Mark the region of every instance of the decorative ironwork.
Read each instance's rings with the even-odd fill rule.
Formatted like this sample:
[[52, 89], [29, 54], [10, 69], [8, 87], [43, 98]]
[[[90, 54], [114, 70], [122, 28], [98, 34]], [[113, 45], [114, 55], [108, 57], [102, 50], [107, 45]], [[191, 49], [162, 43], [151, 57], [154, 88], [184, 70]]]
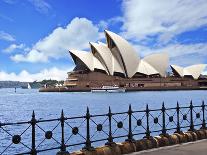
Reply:
[[183, 120], [187, 120], [187, 114], [184, 114], [183, 116]]
[[46, 132], [45, 133], [45, 138], [47, 139], [51, 139], [53, 134], [52, 131], [48, 131]]
[[15, 144], [19, 144], [21, 140], [21, 136], [19, 135], [14, 135], [12, 138], [12, 142]]
[[156, 116], [154, 119], [154, 123], [157, 124], [158, 124], [158, 118]]
[[[62, 109], [60, 118], [44, 120], [40, 120], [36, 119], [35, 112], [33, 111], [31, 120], [22, 122], [12, 123], [4, 123], [0, 122], [0, 137], [3, 137], [3, 133], [9, 137], [3, 140], [8, 141], [8, 146], [0, 144], [0, 154], [30, 154], [35, 155], [43, 151], [56, 150], [62, 153], [66, 153], [68, 149], [74, 146], [84, 146], [83, 149], [92, 150], [94, 143], [107, 141], [106, 145], [111, 145], [114, 143], [114, 139], [123, 138], [128, 141], [133, 141], [136, 136], [143, 136], [148, 139], [154, 133], [167, 134], [168, 131], [180, 133], [181, 130], [188, 129], [192, 131], [199, 128], [206, 128], [206, 114], [207, 108], [203, 101], [201, 105], [194, 105], [192, 101], [191, 101], [189, 106], [180, 106], [178, 102], [175, 108], [166, 108], [163, 102], [161, 109], [150, 109], [148, 105], [146, 105], [146, 109], [137, 111], [132, 110], [131, 104], [127, 112], [112, 113], [110, 106], [107, 114], [91, 115], [88, 107], [84, 116], [66, 117]], [[18, 134], [12, 134], [11, 131], [8, 127], [14, 127], [22, 125], [28, 126]], [[12, 149], [20, 145], [28, 150], [24, 152], [20, 149], [15, 150], [21, 152], [9, 153]], [[27, 144], [24, 140], [24, 136], [26, 132], [31, 136], [31, 143]], [[40, 146], [46, 142], [54, 141], [57, 146], [43, 145], [47, 147], [43, 149]], [[45, 130], [42, 124], [47, 124], [49, 123], [55, 126], [51, 129], [47, 129]], [[126, 132], [126, 134], [117, 135], [115, 134], [117, 130], [122, 130]], [[38, 140], [39, 137], [38, 130], [44, 133], [40, 142]], [[71, 141], [71, 137], [75, 138], [79, 136], [80, 137], [79, 141]], [[122, 117], [124, 119], [118, 119]], [[82, 120], [78, 123], [76, 122]]]
[[169, 122], [173, 122], [174, 118], [173, 120], [173, 116], [170, 116], [169, 118]]
[[78, 127], [73, 127], [72, 129], [72, 133], [75, 135], [76, 135], [80, 132], [79, 131]]
[[200, 118], [200, 113], [196, 113], [196, 118]]
[[97, 127], [97, 131], [102, 131], [103, 127], [102, 124], [98, 124]]
[[139, 119], [137, 121], [137, 126], [141, 126], [142, 125], [142, 121], [143, 120]]
[[119, 128], [123, 128], [123, 121], [122, 123], [121, 121], [117, 123], [117, 127]]

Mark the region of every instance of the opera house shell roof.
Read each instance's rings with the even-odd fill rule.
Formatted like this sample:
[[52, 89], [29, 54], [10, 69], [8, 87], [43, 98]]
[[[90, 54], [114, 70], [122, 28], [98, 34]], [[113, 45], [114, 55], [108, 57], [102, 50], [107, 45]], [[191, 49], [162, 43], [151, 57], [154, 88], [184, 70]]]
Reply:
[[[109, 75], [114, 75], [117, 73], [124, 75], [125, 78], [130, 78], [137, 74], [148, 75], [146, 76], [154, 75], [158, 75], [162, 77], [166, 77], [166, 72], [169, 65], [169, 57], [167, 53], [158, 53], [147, 56], [142, 59], [140, 57], [133, 47], [131, 46], [129, 42], [124, 39], [120, 36], [112, 32], [105, 30], [106, 44], [100, 42], [96, 43], [90, 42], [90, 46], [91, 50], [90, 52], [85, 51], [69, 50], [74, 62], [75, 62], [76, 66], [74, 70], [82, 69], [84, 68], [93, 71], [97, 69], [102, 71]], [[173, 65], [171, 66], [182, 78], [185, 75], [192, 75], [193, 78], [198, 78], [203, 70], [205, 65], [199, 64], [201, 65], [192, 66], [185, 68]]]
[[184, 68], [176, 65], [171, 65], [171, 67], [173, 71], [176, 75], [181, 76], [179, 77], [191, 76], [195, 79], [198, 79], [202, 72], [203, 72], [207, 65], [205, 64], [197, 64], [195, 65], [189, 66]]

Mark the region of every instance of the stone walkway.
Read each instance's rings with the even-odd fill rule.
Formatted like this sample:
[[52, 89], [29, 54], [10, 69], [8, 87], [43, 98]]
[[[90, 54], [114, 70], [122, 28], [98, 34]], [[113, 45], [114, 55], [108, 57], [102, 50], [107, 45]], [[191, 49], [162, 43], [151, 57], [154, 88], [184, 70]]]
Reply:
[[200, 140], [202, 141], [198, 141], [189, 143], [182, 144], [166, 147], [155, 149], [148, 150], [130, 154], [131, 155], [207, 155], [207, 140]]

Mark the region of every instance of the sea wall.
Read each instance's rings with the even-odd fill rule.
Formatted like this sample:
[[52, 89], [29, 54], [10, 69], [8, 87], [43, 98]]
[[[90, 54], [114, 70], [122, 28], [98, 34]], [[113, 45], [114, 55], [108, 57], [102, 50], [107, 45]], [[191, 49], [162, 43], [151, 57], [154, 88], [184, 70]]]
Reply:
[[[69, 154], [74, 155], [119, 155], [132, 153], [150, 149], [162, 147], [179, 144], [195, 141], [203, 139], [207, 139], [207, 130], [205, 129], [201, 129], [199, 130], [191, 131], [176, 133], [169, 135], [168, 134], [156, 136], [154, 137], [146, 137], [140, 140], [127, 141], [120, 143], [113, 143], [113, 144], [95, 148], [90, 150], [82, 150], [71, 153]], [[58, 155], [66, 155], [67, 153], [66, 154], [59, 152]]]

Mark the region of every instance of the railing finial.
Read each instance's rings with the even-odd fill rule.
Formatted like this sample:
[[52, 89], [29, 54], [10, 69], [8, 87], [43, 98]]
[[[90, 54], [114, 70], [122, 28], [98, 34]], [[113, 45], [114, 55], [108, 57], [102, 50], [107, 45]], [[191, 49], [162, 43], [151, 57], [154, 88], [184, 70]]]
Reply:
[[111, 113], [111, 107], [109, 105], [109, 113]]
[[35, 118], [35, 114], [34, 109], [32, 113], [32, 118]]
[[162, 107], [165, 107], [165, 104], [163, 100], [162, 105]]

